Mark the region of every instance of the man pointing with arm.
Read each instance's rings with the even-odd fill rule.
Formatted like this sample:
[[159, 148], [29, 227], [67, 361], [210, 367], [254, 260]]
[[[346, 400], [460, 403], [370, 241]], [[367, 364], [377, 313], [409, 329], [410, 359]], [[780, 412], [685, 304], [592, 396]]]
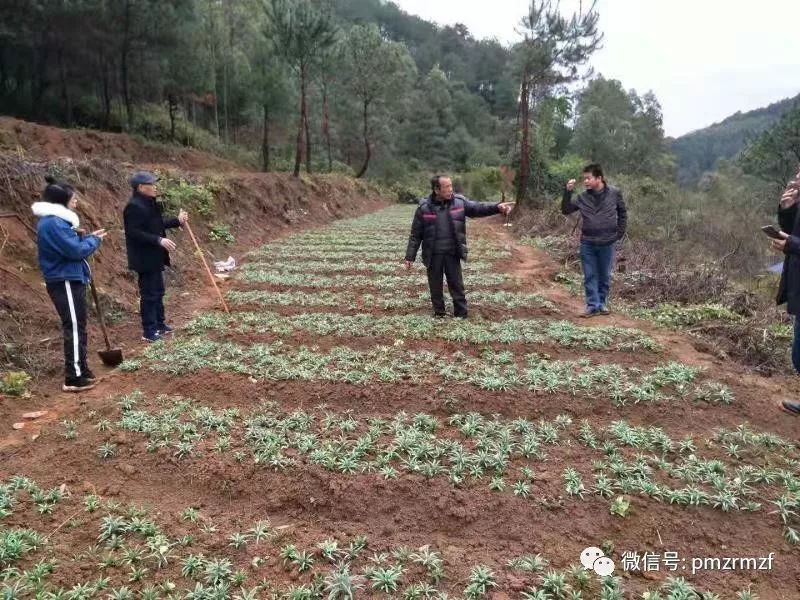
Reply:
[[446, 278], [454, 306], [454, 316], [464, 318], [468, 316], [467, 303], [464, 290], [461, 260], [467, 259], [466, 218], [476, 218], [500, 214], [508, 214], [513, 207], [513, 203], [474, 202], [459, 194], [454, 194], [451, 177], [436, 175], [431, 180], [432, 194], [422, 201], [415, 212], [404, 263], [406, 269], [410, 269], [422, 245], [422, 260], [426, 267], [434, 317], [441, 318], [446, 316], [443, 292], [443, 278]]

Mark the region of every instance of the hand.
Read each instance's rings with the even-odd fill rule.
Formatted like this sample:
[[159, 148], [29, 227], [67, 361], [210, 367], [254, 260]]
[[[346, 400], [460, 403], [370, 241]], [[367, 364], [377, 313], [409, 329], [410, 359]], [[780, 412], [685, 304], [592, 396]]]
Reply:
[[569, 192], [574, 191], [576, 185], [576, 181], [575, 179], [571, 179], [567, 182], [566, 187], [566, 188]]
[[185, 210], [181, 209], [179, 212], [178, 218], [180, 225], [184, 225], [189, 220], [189, 216], [188, 214]]
[[91, 235], [97, 237], [102, 240], [106, 237], [107, 233], [106, 229], [103, 228], [95, 231], [91, 233]]
[[516, 203], [510, 202], [502, 202], [498, 204], [498, 209], [501, 214], [508, 215], [513, 209]]
[[800, 196], [800, 191], [793, 189], [783, 194], [780, 201], [781, 208], [788, 208], [794, 205], [797, 201]]
[[784, 231], [778, 231], [782, 239], [779, 240], [777, 239], [771, 241], [771, 247], [775, 250], [782, 253], [785, 251], [786, 242], [789, 236]]
[[412, 261], [406, 260], [404, 260], [404, 267], [406, 270], [410, 270], [412, 266]]
[[159, 243], [160, 244], [162, 248], [166, 249], [168, 251], [172, 251], [176, 249], [177, 245], [172, 241], [167, 238], [160, 238]]

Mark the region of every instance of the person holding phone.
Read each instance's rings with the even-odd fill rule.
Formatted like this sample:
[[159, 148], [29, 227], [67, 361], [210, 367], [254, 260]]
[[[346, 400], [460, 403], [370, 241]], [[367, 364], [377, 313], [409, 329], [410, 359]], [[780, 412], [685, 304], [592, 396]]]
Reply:
[[165, 292], [163, 273], [165, 266], [170, 266], [169, 252], [176, 249], [176, 243], [166, 237], [166, 229], [182, 227], [188, 220], [188, 214], [181, 209], [177, 218], [165, 218], [162, 214], [162, 207], [157, 201], [156, 175], [146, 171], [138, 171], [132, 175], [129, 181], [134, 191], [124, 210], [123, 216], [129, 269], [137, 273], [140, 295], [140, 311], [143, 331], [142, 340], [149, 342], [155, 342], [174, 330], [166, 322], [163, 300]]
[[611, 284], [611, 272], [615, 250], [615, 244], [626, 234], [627, 210], [621, 191], [617, 188], [607, 185], [601, 166], [593, 162], [583, 169], [583, 180], [586, 190], [573, 201], [572, 196], [577, 182], [573, 179], [567, 182], [562, 199], [561, 210], [565, 216], [578, 211], [582, 218], [582, 229], [580, 245], [580, 254], [583, 273], [586, 303], [585, 311], [579, 316], [586, 318], [609, 314], [608, 301]]
[[[798, 200], [800, 200], [800, 169], [794, 179], [786, 188], [780, 200], [778, 208], [779, 238], [771, 241], [772, 248], [785, 256], [776, 302], [779, 305], [786, 304], [788, 314], [795, 316], [792, 352], [792, 363], [796, 372], [800, 373], [800, 215], [798, 211]], [[800, 401], [783, 400], [782, 405], [783, 410], [794, 415], [800, 415]]]
[[81, 392], [94, 388], [96, 379], [87, 363], [87, 331], [86, 286], [91, 281], [91, 271], [86, 260], [99, 248], [106, 233], [103, 228], [83, 237], [78, 231], [80, 220], [76, 212], [78, 201], [73, 188], [67, 183], [48, 176], [41, 200], [32, 205], [33, 214], [39, 218], [37, 226], [37, 249], [39, 265], [44, 277], [47, 291], [59, 315], [63, 329], [65, 378], [62, 390], [66, 392]]

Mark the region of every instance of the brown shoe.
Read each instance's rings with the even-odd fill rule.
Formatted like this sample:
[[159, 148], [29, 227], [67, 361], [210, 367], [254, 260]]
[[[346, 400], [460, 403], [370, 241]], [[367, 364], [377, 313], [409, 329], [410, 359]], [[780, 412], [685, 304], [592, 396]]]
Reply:
[[590, 318], [600, 315], [599, 311], [595, 310], [588, 310], [588, 309], [578, 315], [581, 318]]

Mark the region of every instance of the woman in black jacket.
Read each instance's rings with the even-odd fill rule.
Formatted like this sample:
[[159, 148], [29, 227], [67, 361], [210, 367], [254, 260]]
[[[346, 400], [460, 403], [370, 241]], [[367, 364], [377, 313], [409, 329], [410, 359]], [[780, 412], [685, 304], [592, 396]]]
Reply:
[[[778, 209], [778, 218], [783, 239], [773, 240], [772, 245], [774, 249], [783, 252], [785, 256], [777, 298], [777, 305], [787, 303], [787, 312], [795, 317], [793, 346], [792, 347], [792, 361], [794, 369], [800, 374], [800, 215], [798, 211], [798, 201], [800, 201], [800, 169], [795, 178], [787, 187], [780, 201]], [[800, 415], [800, 401], [786, 400], [782, 402], [782, 407], [785, 411], [795, 415]]]

